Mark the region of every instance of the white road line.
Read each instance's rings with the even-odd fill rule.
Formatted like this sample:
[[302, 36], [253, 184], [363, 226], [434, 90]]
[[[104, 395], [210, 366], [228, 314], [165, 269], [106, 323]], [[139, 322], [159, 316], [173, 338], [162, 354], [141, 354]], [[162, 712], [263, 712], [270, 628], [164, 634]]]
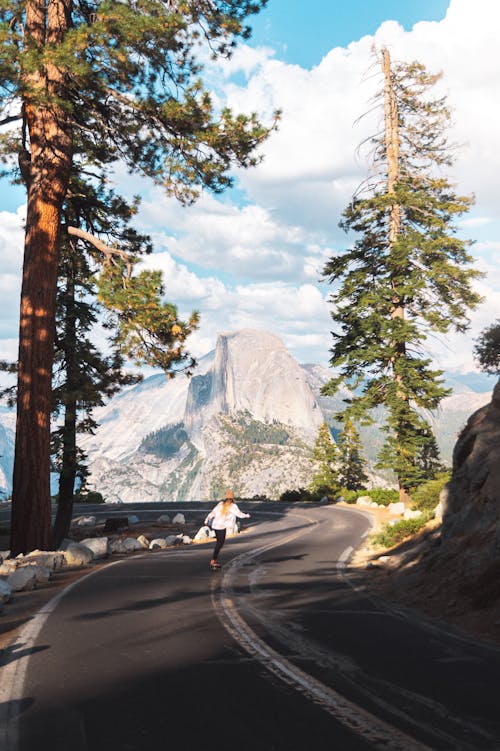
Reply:
[[[386, 751], [431, 751], [430, 748], [377, 718], [351, 702], [320, 681], [306, 673], [274, 650], [261, 639], [257, 635], [238, 613], [232, 597], [232, 582], [240, 568], [267, 550], [283, 545], [313, 530], [317, 522], [307, 519], [315, 525], [283, 537], [267, 545], [250, 552], [241, 554], [232, 560], [225, 569], [219, 588], [212, 582], [212, 603], [223, 625], [233, 637], [248, 653], [256, 658], [269, 671], [286, 683], [294, 687], [328, 712], [337, 720], [354, 732], [373, 743], [374, 747]], [[352, 551], [348, 548], [343, 553], [347, 558]]]
[[[12, 661], [0, 668], [0, 750], [5, 751], [18, 751], [19, 745], [19, 713], [16, 709], [23, 698], [24, 683], [31, 651], [40, 632], [50, 614], [54, 611], [61, 600], [76, 586], [85, 580], [106, 568], [122, 563], [128, 559], [122, 559], [108, 564], [92, 571], [68, 585], [44, 605], [26, 625], [19, 631], [15, 640], [8, 648], [14, 653]], [[22, 652], [22, 656], [16, 657], [16, 650]]]

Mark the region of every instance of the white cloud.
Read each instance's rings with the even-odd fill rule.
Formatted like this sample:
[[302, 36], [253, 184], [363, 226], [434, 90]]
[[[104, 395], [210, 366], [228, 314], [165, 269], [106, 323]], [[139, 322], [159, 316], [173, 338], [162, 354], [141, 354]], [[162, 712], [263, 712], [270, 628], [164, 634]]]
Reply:
[[[428, 342], [442, 367], [472, 367], [472, 340], [499, 310], [500, 278], [498, 271], [500, 240], [500, 205], [497, 199], [500, 168], [500, 57], [497, 53], [500, 4], [497, 0], [451, 0], [447, 15], [441, 22], [421, 22], [408, 32], [395, 22], [383, 23], [374, 36], [366, 36], [344, 48], [334, 48], [311, 71], [280, 61], [271, 49], [240, 47], [230, 61], [207, 70], [218, 103], [246, 112], [256, 111], [269, 120], [277, 107], [284, 111], [279, 128], [263, 146], [264, 160], [256, 169], [237, 171], [242, 202], [231, 191], [219, 200], [205, 194], [196, 205], [185, 209], [142, 180], [118, 171], [117, 189], [146, 196], [138, 218], [142, 229], [152, 234], [157, 252], [144, 263], [149, 267], [158, 266], [164, 271], [167, 299], [177, 302], [182, 315], [197, 307], [202, 313], [202, 326], [191, 342], [198, 355], [212, 347], [218, 330], [250, 326], [276, 331], [301, 359], [325, 361], [330, 343], [328, 288], [317, 283], [326, 258], [345, 247], [346, 238], [338, 226], [341, 214], [367, 170], [366, 149], [357, 154], [357, 146], [380, 125], [380, 112], [358, 120], [371, 106], [370, 100], [380, 83], [371, 55], [372, 46], [387, 45], [395, 59], [420, 60], [432, 71], [444, 71], [440, 91], [446, 93], [454, 114], [450, 140], [462, 145], [450, 175], [464, 193], [476, 193], [477, 206], [459, 225], [471, 238], [480, 240], [471, 251], [489, 275], [479, 283], [486, 300], [472, 316], [471, 334]], [[19, 216], [0, 214], [0, 247], [6, 247], [2, 271], [16, 276], [20, 260], [13, 248], [22, 245], [22, 231]], [[4, 277], [0, 285], [14, 284], [13, 279]]]

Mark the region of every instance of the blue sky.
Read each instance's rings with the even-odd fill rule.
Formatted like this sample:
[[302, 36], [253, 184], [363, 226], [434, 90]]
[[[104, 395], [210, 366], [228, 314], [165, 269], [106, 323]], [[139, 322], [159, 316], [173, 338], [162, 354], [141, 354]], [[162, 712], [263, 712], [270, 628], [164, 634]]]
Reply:
[[416, 22], [440, 20], [444, 17], [450, 0], [342, 0], [308, 0], [304, 2], [297, 0], [269, 0], [267, 7], [253, 21], [252, 46], [269, 46], [277, 51], [279, 58], [287, 62], [309, 68], [319, 63], [323, 56], [336, 45], [344, 47], [363, 36], [373, 34], [383, 22], [390, 19], [398, 21], [406, 30], [410, 30]]
[[[140, 229], [151, 234], [156, 248], [146, 265], [163, 269], [167, 296], [185, 314], [196, 308], [201, 311], [201, 327], [191, 340], [192, 351], [199, 356], [213, 348], [218, 331], [246, 327], [263, 328], [279, 335], [299, 361], [327, 363], [330, 343], [329, 287], [320, 281], [321, 269], [329, 255], [345, 247], [347, 240], [338, 227], [340, 215], [369, 167], [366, 155], [356, 155], [357, 145], [378, 127], [375, 115], [357, 124], [377, 86], [376, 79], [366, 80], [366, 72], [373, 63], [371, 48], [387, 45], [396, 59], [418, 59], [433, 71], [444, 71], [440, 92], [446, 94], [455, 115], [449, 139], [461, 145], [450, 177], [464, 194], [476, 193], [476, 206], [464, 221], [460, 232], [473, 240], [477, 265], [488, 274], [478, 287], [486, 301], [473, 316], [470, 334], [429, 341], [429, 351], [440, 368], [465, 372], [474, 367], [472, 348], [476, 335], [497, 317], [500, 306], [500, 203], [497, 196], [500, 167], [500, 58], [497, 53], [497, 30], [500, 26], [499, 0], [392, 0], [310, 1], [270, 0], [268, 7], [254, 20], [254, 36], [237, 50], [230, 63], [212, 65], [205, 73], [218, 104], [242, 111], [256, 110], [265, 121], [276, 107], [284, 111], [279, 129], [264, 146], [264, 162], [256, 168], [236, 173], [236, 188], [218, 199], [206, 194], [192, 208], [182, 208], [150, 183], [119, 168], [115, 175], [116, 190], [130, 196], [139, 193], [144, 201], [136, 221]], [[13, 358], [16, 352], [17, 314], [22, 247], [23, 192], [2, 181], [0, 205], [0, 358]]]

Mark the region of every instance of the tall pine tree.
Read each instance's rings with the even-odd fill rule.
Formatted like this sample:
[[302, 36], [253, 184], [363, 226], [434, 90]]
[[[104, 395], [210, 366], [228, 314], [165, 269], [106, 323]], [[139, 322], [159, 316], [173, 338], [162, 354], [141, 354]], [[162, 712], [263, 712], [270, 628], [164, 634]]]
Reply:
[[84, 164], [86, 149], [90, 149], [101, 166], [122, 158], [132, 171], [144, 173], [186, 204], [195, 199], [201, 186], [219, 192], [232, 183], [228, 172], [234, 164], [246, 167], [256, 163], [255, 149], [269, 133], [254, 116], [233, 115], [227, 108], [218, 113], [200, 79], [197, 49], [203, 43], [213, 55], [228, 55], [239, 37], [248, 37], [247, 17], [264, 6], [266, 0], [132, 0], [76, 3], [71, 0], [1, 0], [0, 5], [1, 50], [0, 124], [19, 127], [2, 138], [4, 152], [18, 155], [19, 168], [27, 188], [27, 211], [23, 276], [21, 296], [17, 420], [12, 509], [12, 548], [14, 552], [50, 547], [50, 489], [49, 476], [51, 388], [59, 250], [62, 231], [72, 234], [70, 225], [62, 230], [62, 213], [73, 171]]
[[379, 458], [380, 465], [394, 470], [398, 478], [401, 501], [407, 501], [410, 488], [422, 480], [418, 459], [432, 432], [420, 409], [434, 410], [448, 391], [443, 384], [442, 371], [431, 368], [431, 360], [425, 356], [425, 340], [429, 333], [444, 333], [452, 328], [462, 332], [468, 325], [467, 313], [481, 300], [471, 286], [479, 273], [471, 268], [470, 242], [457, 237], [454, 221], [469, 209], [473, 199], [455, 194], [450, 181], [440, 173], [453, 162], [446, 140], [449, 111], [443, 98], [432, 98], [432, 88], [440, 76], [430, 75], [420, 63], [391, 65], [389, 53], [385, 48], [381, 56], [384, 86], [378, 100], [384, 107], [384, 133], [373, 139], [375, 159], [375, 179], [369, 181], [344, 212], [341, 227], [359, 235], [352, 248], [331, 258], [325, 267], [324, 274], [335, 286], [331, 298], [334, 327], [331, 363], [339, 372], [325, 387], [324, 393], [332, 395], [343, 381], [354, 392], [339, 418], [367, 418], [374, 408], [383, 404], [387, 411], [386, 442]]

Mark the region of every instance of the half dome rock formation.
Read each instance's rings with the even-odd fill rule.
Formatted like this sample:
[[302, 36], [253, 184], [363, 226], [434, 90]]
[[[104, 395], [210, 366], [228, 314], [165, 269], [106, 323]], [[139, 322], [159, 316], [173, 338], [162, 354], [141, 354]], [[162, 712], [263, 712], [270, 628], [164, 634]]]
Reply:
[[288, 488], [309, 484], [312, 467], [312, 448], [319, 426], [324, 418], [307, 380], [306, 373], [290, 354], [277, 336], [266, 332], [246, 329], [238, 332], [219, 334], [215, 351], [201, 359], [192, 379], [181, 375], [169, 382], [163, 375], [153, 377], [113, 399], [95, 415], [99, 425], [95, 435], [82, 440], [82, 447], [89, 454], [91, 472], [90, 483], [109, 500], [138, 501], [170, 499], [204, 499], [218, 497], [229, 484], [239, 495], [265, 494], [276, 496]]

